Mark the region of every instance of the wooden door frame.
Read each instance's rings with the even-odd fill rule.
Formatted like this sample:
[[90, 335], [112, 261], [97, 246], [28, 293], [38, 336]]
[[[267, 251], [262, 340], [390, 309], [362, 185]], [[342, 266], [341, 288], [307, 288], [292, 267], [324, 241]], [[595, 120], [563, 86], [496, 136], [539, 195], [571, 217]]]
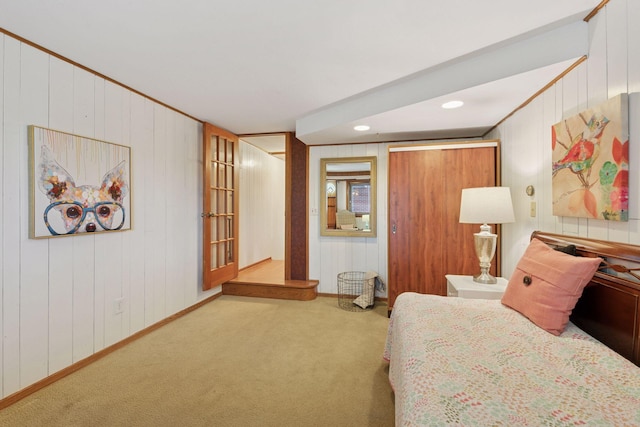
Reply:
[[285, 245], [284, 249], [285, 261], [284, 280], [308, 280], [308, 272], [309, 268], [308, 257], [309, 246], [308, 241], [308, 175], [308, 147], [302, 141], [298, 140], [292, 132], [276, 132], [261, 134], [244, 134], [237, 136], [240, 138], [259, 135], [283, 135], [285, 139], [285, 237]]
[[308, 188], [309, 178], [308, 165], [309, 147], [298, 139], [290, 132], [285, 132], [286, 142], [285, 191], [285, 280], [308, 280], [309, 260], [309, 247]]

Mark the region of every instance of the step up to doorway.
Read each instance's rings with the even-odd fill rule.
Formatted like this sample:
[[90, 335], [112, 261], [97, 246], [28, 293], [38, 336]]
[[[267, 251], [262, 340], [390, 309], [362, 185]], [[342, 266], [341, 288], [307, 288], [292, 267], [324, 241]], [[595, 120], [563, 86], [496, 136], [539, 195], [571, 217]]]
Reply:
[[245, 282], [235, 279], [222, 284], [222, 293], [225, 295], [231, 295], [268, 298], [306, 301], [315, 299], [317, 295], [318, 280], [311, 280], [307, 281], [299, 280], [286, 280], [281, 284], [267, 283]]

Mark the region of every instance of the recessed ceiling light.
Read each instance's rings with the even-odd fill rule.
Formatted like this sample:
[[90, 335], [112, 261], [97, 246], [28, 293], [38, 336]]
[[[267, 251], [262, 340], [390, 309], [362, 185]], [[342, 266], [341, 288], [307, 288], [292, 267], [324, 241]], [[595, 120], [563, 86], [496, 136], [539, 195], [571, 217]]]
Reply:
[[447, 109], [452, 109], [462, 107], [460, 106], [464, 105], [464, 102], [455, 100], [456, 101], [450, 101], [443, 104], [442, 103], [442, 108]]
[[356, 125], [355, 127], [354, 125], [354, 130], [359, 131], [366, 131], [370, 129], [370, 126], [366, 125]]

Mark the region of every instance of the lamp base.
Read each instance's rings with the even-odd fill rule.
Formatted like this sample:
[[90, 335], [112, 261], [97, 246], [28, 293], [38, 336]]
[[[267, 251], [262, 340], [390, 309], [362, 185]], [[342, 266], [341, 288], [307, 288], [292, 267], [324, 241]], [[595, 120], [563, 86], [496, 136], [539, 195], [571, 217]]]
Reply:
[[490, 232], [490, 226], [486, 224], [481, 226], [481, 233], [474, 233], [474, 242], [476, 254], [479, 258], [480, 274], [473, 277], [474, 282], [486, 284], [497, 284], [497, 279], [490, 274], [489, 270], [491, 266], [491, 262], [495, 254], [497, 235]]
[[488, 273], [482, 272], [482, 273], [478, 275], [473, 277], [473, 281], [478, 283], [489, 284], [497, 284], [497, 279]]

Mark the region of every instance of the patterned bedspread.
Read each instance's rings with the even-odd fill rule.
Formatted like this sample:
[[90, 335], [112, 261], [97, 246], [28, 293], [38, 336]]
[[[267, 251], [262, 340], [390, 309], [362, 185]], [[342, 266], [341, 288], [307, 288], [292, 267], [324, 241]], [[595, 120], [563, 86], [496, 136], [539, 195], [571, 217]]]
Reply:
[[390, 321], [384, 357], [390, 364], [388, 377], [395, 392], [396, 426], [437, 426], [445, 424], [475, 426], [573, 426], [577, 425], [640, 426], [640, 368], [615, 353], [570, 323], [563, 335], [555, 336], [539, 328], [517, 312], [506, 307], [496, 300], [477, 300], [408, 293], [403, 293], [396, 299]]

